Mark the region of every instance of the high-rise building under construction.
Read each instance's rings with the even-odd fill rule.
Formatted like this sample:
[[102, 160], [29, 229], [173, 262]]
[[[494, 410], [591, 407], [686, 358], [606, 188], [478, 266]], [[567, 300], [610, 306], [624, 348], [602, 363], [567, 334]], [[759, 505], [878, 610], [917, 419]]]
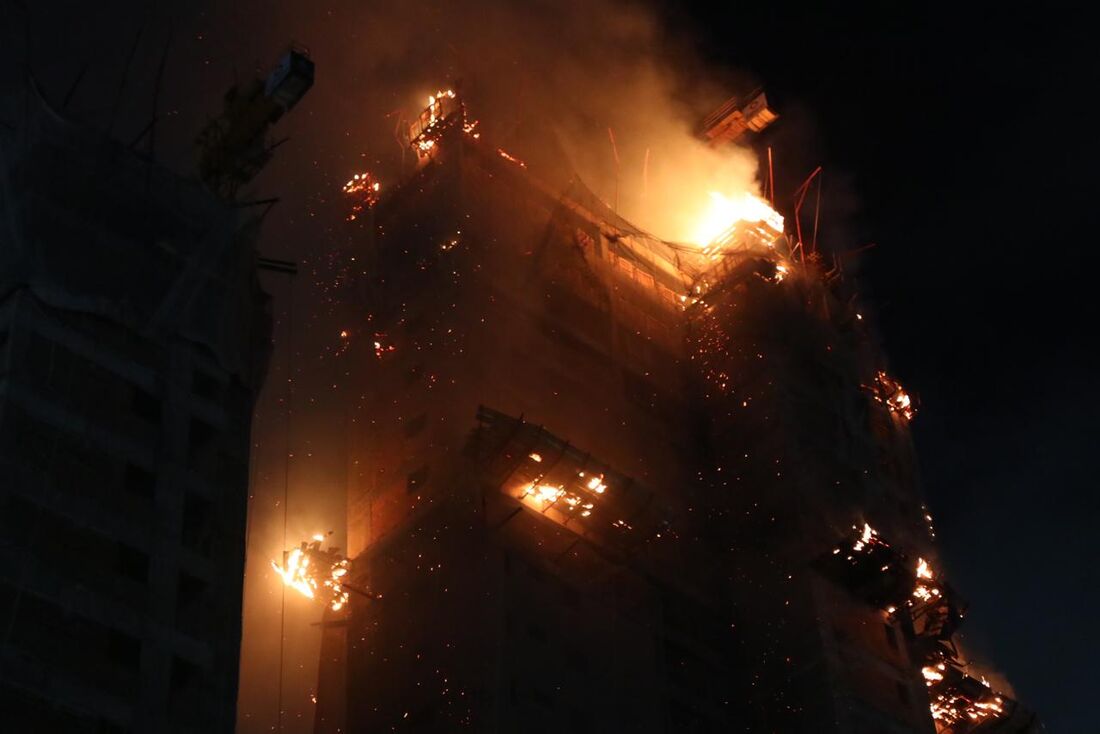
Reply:
[[887, 372], [847, 280], [784, 233], [783, 219], [759, 199], [707, 248], [686, 248], [651, 237], [617, 216], [576, 178], [562, 191], [529, 174], [523, 161], [473, 134], [457, 97], [441, 94], [409, 134], [424, 163], [407, 182], [357, 213], [368, 348], [352, 352], [361, 399], [350, 425], [348, 516], [351, 603], [325, 615], [316, 731], [657, 732], [1037, 732], [1033, 716], [961, 669], [952, 640], [963, 605], [938, 573], [929, 517], [922, 503], [908, 425], [916, 406]]

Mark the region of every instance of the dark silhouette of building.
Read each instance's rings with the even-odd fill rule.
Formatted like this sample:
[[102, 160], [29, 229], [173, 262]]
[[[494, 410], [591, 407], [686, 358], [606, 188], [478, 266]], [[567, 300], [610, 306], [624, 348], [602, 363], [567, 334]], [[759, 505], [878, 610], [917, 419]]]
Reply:
[[[707, 253], [654, 239], [620, 218], [575, 179], [554, 187], [529, 174], [522, 159], [471, 135], [456, 96], [435, 99], [410, 136], [423, 161], [417, 173], [362, 217], [363, 307], [368, 316], [354, 373], [362, 388], [350, 435], [348, 520], [352, 583], [373, 593], [325, 616], [316, 722], [318, 732], [418, 731], [853, 732], [932, 732], [930, 700], [939, 694], [921, 668], [952, 656], [948, 647], [961, 614], [953, 593], [934, 572], [935, 552], [907, 427], [915, 406], [885, 371], [848, 280], [766, 221], [738, 223]], [[1024, 731], [1023, 717], [1002, 715], [1011, 703], [997, 697], [999, 731]]]
[[106, 732], [229, 732], [235, 721], [252, 406], [266, 370], [271, 338], [269, 299], [258, 286], [255, 241], [264, 210], [240, 206], [102, 133], [66, 119], [31, 91], [14, 130], [0, 129], [0, 635], [0, 729], [7, 731]]

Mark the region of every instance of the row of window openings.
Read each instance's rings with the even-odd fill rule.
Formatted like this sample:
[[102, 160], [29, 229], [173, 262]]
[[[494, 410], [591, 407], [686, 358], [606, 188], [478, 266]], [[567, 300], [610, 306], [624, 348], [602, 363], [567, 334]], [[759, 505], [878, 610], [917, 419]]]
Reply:
[[[107, 543], [109, 548], [113, 548], [113, 570], [120, 576], [143, 586], [148, 583], [150, 571], [150, 557], [145, 551], [123, 542], [111, 539], [91, 529], [85, 531]], [[183, 532], [185, 544], [202, 534], [199, 526], [211, 519], [212, 508], [209, 502], [189, 495], [185, 501]], [[184, 572], [180, 576], [177, 598], [179, 612], [189, 606], [205, 588], [205, 582]], [[46, 515], [42, 519], [57, 530], [66, 524], [66, 519], [54, 515], [48, 509], [32, 505], [24, 500], [12, 499], [7, 506], [8, 511], [27, 517], [36, 512]]]
[[[94, 634], [105, 643], [103, 647], [107, 660], [122, 669], [132, 673], [139, 673], [141, 666], [142, 640], [126, 632], [102, 624], [86, 617], [80, 617], [78, 625], [66, 624], [67, 628], [84, 630], [85, 634]], [[42, 617], [55, 620], [70, 619], [70, 613], [50, 600], [34, 595], [28, 595], [24, 600], [26, 617], [21, 624], [37, 625]], [[172, 668], [171, 685], [173, 689], [181, 688], [195, 678], [198, 666], [174, 654]], [[82, 645], [71, 645], [74, 656], [80, 656], [88, 654]], [[0, 587], [0, 591], [5, 592], [2, 596], [11, 596], [14, 591], [13, 587]]]

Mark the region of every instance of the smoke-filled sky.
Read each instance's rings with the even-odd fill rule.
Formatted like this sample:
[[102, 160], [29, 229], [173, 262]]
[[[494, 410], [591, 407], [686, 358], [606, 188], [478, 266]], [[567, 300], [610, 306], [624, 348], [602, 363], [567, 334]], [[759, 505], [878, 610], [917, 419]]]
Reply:
[[[260, 2], [34, 2], [0, 1], [0, 91], [8, 97], [18, 78], [28, 17], [32, 65], [48, 96], [58, 105], [85, 68], [67, 111], [104, 128], [112, 118], [115, 135], [132, 140], [152, 116], [156, 65], [168, 47], [159, 103], [157, 154], [183, 171], [191, 168], [190, 142], [229, 84], [270, 63], [289, 39], [309, 46], [318, 65], [317, 86], [277, 129], [291, 138], [257, 182], [257, 195], [283, 197], [268, 221], [262, 251], [300, 263], [296, 281], [270, 280], [278, 315], [275, 363], [258, 409], [241, 708], [241, 732], [268, 731], [274, 722], [280, 588], [265, 564], [281, 547], [287, 364], [294, 376], [288, 530], [291, 540], [333, 527], [342, 543], [344, 405], [338, 335], [347, 316], [336, 299], [348, 241], [339, 203], [339, 186], [353, 174], [368, 169], [390, 184], [411, 164], [395, 137], [397, 125], [417, 112], [428, 94], [457, 80], [485, 134], [553, 179], [577, 171], [594, 191], [640, 225], [666, 238], [681, 239], [709, 191], [755, 190], [761, 181], [755, 154], [734, 148], [717, 155], [693, 141], [690, 128], [725, 95], [764, 82], [783, 117], [762, 140], [775, 148], [778, 203], [789, 215], [791, 192], [816, 164], [825, 166], [821, 234], [825, 249], [844, 252], [874, 244], [844, 261], [861, 275], [895, 374], [924, 401], [914, 431], [949, 575], [973, 606], [965, 637], [1003, 672], [1055, 733], [1094, 729], [1086, 688], [1100, 646], [1089, 618], [1098, 599], [1092, 527], [1096, 512], [1084, 466], [1096, 438], [1089, 395], [1095, 382], [1087, 292], [1087, 166], [1076, 161], [1084, 135], [1086, 40], [1073, 36], [1088, 24], [1049, 7], [1040, 17], [974, 17], [893, 8], [875, 13], [754, 6], [651, 5], [612, 2]], [[288, 596], [285, 705], [289, 732], [309, 732], [318, 610]], [[118, 86], [134, 38], [139, 41], [121, 97]], [[554, 150], [530, 144], [549, 135], [559, 143]], [[292, 302], [294, 340], [287, 343]]]

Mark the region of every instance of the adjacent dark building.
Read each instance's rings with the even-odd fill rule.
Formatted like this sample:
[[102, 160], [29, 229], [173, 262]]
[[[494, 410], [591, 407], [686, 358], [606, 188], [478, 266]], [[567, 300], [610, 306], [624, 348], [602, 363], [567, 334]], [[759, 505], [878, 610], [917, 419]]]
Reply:
[[252, 406], [266, 369], [271, 337], [269, 300], [257, 283], [255, 241], [262, 210], [241, 208], [98, 131], [64, 118], [33, 93], [16, 130], [0, 129], [0, 619], [0, 729], [7, 731], [108, 732], [230, 732], [235, 720]]

